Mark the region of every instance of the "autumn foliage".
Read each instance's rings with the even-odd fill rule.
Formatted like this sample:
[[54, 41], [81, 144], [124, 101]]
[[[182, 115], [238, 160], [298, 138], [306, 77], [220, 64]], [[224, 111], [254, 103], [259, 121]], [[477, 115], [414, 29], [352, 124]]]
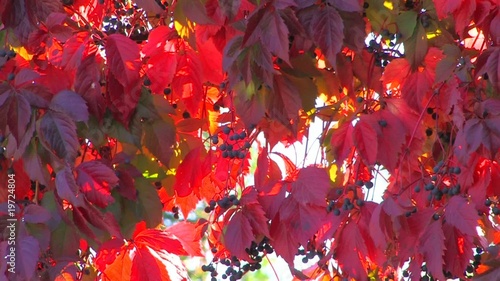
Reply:
[[[0, 0], [1, 41], [0, 60], [0, 213], [2, 221], [0, 280], [187, 280], [191, 277], [182, 260], [189, 256], [209, 256], [202, 269], [218, 279], [235, 280], [261, 267], [262, 260], [272, 252], [284, 259], [297, 280], [444, 280], [451, 278], [500, 281], [500, 3], [495, 0], [164, 0]], [[13, 274], [3, 258], [10, 247], [6, 225], [9, 194], [15, 196], [17, 270]], [[300, 141], [308, 154], [319, 154], [314, 165], [304, 165], [306, 155], [293, 157], [275, 151], [277, 144], [292, 146]], [[385, 169], [390, 178], [381, 203], [372, 202], [374, 189], [384, 180], [380, 171]], [[318, 139], [309, 136], [312, 123], [324, 129]], [[296, 258], [315, 261], [311, 268], [298, 267]], [[15, 190], [7, 188], [8, 179], [15, 177]], [[318, 151], [308, 151], [314, 142], [321, 144]], [[217, 272], [218, 265], [225, 265], [226, 271]], [[165, 219], [175, 223], [166, 227]]]

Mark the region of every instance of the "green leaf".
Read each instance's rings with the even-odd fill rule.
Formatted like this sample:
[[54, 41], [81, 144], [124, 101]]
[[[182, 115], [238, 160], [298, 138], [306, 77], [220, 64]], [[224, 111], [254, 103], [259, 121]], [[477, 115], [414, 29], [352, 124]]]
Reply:
[[175, 129], [172, 119], [166, 120], [156, 120], [152, 122], [148, 122], [144, 124], [144, 133], [145, 131], [143, 142], [144, 146], [160, 161], [161, 161], [163, 165], [168, 166], [171, 158], [173, 154], [173, 146], [175, 143]]
[[136, 178], [135, 182], [138, 193], [139, 207], [140, 213], [142, 217], [145, 221], [148, 228], [152, 228], [157, 226], [158, 224], [162, 223], [163, 218], [162, 209], [163, 207], [155, 187], [145, 178]]
[[416, 12], [412, 10], [410, 11], [404, 11], [399, 14], [396, 18], [396, 22], [398, 27], [399, 32], [402, 34], [402, 39], [406, 39], [410, 38], [413, 34], [417, 24], [417, 12]]

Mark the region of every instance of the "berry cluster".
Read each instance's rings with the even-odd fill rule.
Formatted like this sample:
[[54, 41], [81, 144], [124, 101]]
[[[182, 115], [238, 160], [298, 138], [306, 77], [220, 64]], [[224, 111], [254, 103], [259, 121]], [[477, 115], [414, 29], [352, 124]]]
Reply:
[[17, 55], [16, 54], [13, 50], [8, 49], [10, 50], [4, 49], [0, 49], [0, 57], [2, 58], [6, 58], [8, 60], [13, 58]]
[[[0, 67], [1, 67], [9, 60], [15, 57], [16, 55], [16, 53], [12, 50], [8, 49], [0, 49]], [[6, 78], [7, 81], [11, 81], [14, 80], [15, 76], [15, 74], [13, 73], [9, 73]]]
[[[262, 260], [265, 255], [270, 254], [274, 252], [274, 250], [270, 244], [268, 238], [264, 237], [258, 244], [253, 240], [250, 247], [245, 249], [246, 253], [250, 256], [250, 261], [243, 261], [239, 259], [235, 256], [222, 258], [219, 260], [218, 258], [214, 258], [213, 262], [208, 265], [203, 265], [201, 269], [206, 272], [210, 272], [211, 280], [217, 280], [218, 273], [215, 268], [214, 263], [218, 262], [223, 265], [227, 267], [223, 274], [221, 274], [221, 278], [225, 280], [227, 279], [231, 281], [240, 280], [246, 273], [250, 271], [252, 272], [260, 269]], [[216, 254], [217, 249], [213, 247], [212, 252]]]
[[179, 208], [178, 206], [174, 206], [171, 211], [172, 211], [174, 219], [179, 219]]
[[491, 209], [493, 215], [500, 215], [500, 208], [498, 206], [499, 202], [497, 201], [494, 202], [489, 198], [488, 197], [485, 201], [485, 205], [490, 208], [493, 203], [494, 205]]
[[296, 254], [296, 256], [303, 256], [302, 258], [302, 262], [304, 263], [308, 263], [309, 261], [313, 259], [317, 256], [320, 259], [324, 257], [324, 255], [323, 251], [317, 250], [315, 248], [313, 244], [309, 242], [306, 248], [308, 249], [302, 248], [299, 248]]
[[[222, 158], [229, 158], [234, 159], [236, 158], [241, 159], [245, 158], [249, 148], [251, 147], [250, 142], [244, 141], [247, 136], [247, 133], [243, 131], [239, 133], [234, 132], [230, 127], [226, 126], [221, 130], [227, 137], [224, 143], [219, 146], [219, 148], [222, 152]], [[211, 137], [212, 144], [219, 144], [219, 139], [217, 135]]]
[[232, 206], [236, 206], [240, 204], [239, 200], [236, 195], [233, 194], [222, 198], [217, 201], [213, 200], [210, 200], [209, 205], [205, 207], [204, 212], [209, 213], [215, 209], [216, 205], [220, 205], [218, 206], [223, 209], [228, 209], [232, 207]]
[[[424, 185], [424, 189], [429, 192], [427, 200], [431, 201], [432, 199], [441, 200], [445, 195], [452, 196], [460, 194], [461, 188], [460, 184], [456, 184], [452, 186], [442, 185], [441, 186], [439, 176], [447, 174], [450, 178], [453, 175], [457, 175], [461, 173], [461, 168], [459, 167], [445, 166], [443, 161], [439, 161], [433, 168], [434, 176], [433, 174], [430, 178], [431, 181]], [[418, 185], [414, 187], [414, 192], [419, 193], [421, 190], [421, 186]]]
[[103, 24], [103, 30], [106, 34], [111, 35], [109, 34], [119, 33], [127, 36], [131, 39], [139, 43], [142, 43], [142, 41], [147, 40], [149, 33], [146, 23], [142, 21], [138, 21], [133, 17], [134, 13], [140, 8], [134, 4], [131, 6], [127, 4], [127, 1], [114, 1], [114, 14], [111, 16], [105, 16]]

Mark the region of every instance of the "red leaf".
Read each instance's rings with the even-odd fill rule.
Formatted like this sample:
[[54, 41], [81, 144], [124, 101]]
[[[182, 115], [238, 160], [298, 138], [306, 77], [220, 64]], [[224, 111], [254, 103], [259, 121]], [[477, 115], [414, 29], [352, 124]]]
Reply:
[[40, 76], [38, 73], [33, 70], [25, 68], [26, 69], [21, 69], [15, 76], [14, 84], [16, 87], [21, 86], [24, 84], [33, 82], [35, 80]]
[[265, 105], [264, 95], [258, 92], [254, 94], [250, 97], [248, 97], [245, 90], [240, 90], [242, 82], [235, 88], [236, 96], [234, 100], [234, 106], [236, 110], [238, 115], [242, 120], [246, 127], [249, 128], [253, 125], [257, 125], [262, 119], [265, 115], [266, 110]]
[[442, 227], [441, 219], [437, 221], [431, 221], [420, 238], [419, 247], [420, 252], [423, 254], [429, 271], [433, 276], [439, 280], [446, 280], [443, 274], [443, 257], [445, 248], [444, 243], [445, 239]]
[[[288, 197], [283, 202], [280, 207], [278, 215], [280, 223], [284, 224], [291, 235], [294, 243], [288, 247], [297, 247], [298, 244], [307, 245], [307, 242], [322, 226], [326, 217], [325, 206], [320, 206], [308, 205], [306, 206], [302, 205], [292, 197]], [[282, 239], [274, 234], [272, 230], [275, 223], [276, 216], [271, 223], [271, 235], [274, 240]]]
[[146, 73], [151, 82], [151, 87], [152, 92], [157, 93], [162, 93], [165, 88], [169, 87], [176, 72], [177, 64], [177, 56], [173, 53], [167, 52], [163, 52], [156, 55], [150, 58], [148, 62]]
[[81, 95], [88, 105], [89, 112], [95, 116], [100, 120], [104, 114], [105, 110], [105, 100], [101, 92], [100, 81], [101, 78], [99, 65], [96, 61], [97, 57], [94, 55], [90, 55], [84, 59], [80, 63], [77, 69], [74, 87], [75, 91], [76, 92]]
[[112, 197], [110, 192], [113, 187], [117, 185], [119, 180], [114, 171], [106, 165], [101, 162], [93, 160], [85, 162], [76, 167], [77, 176], [76, 179], [76, 183], [80, 186], [80, 190], [84, 193], [87, 199], [91, 202], [102, 208], [106, 208], [110, 204], [114, 202], [114, 198]]
[[191, 256], [204, 256], [201, 251], [201, 247], [200, 242], [205, 233], [206, 227], [207, 224], [199, 222], [196, 224], [185, 222], [179, 222], [169, 227], [166, 231], [174, 235], [177, 239], [182, 245], [185, 251]]
[[[250, 224], [253, 232], [256, 237], [263, 235], [267, 237], [270, 237], [269, 231], [269, 227], [268, 223], [269, 219], [265, 215], [265, 213], [262, 207], [259, 203], [253, 203], [251, 204], [244, 204], [243, 207], [242, 214], [246, 217]], [[243, 204], [242, 200], [239, 202]]]
[[254, 175], [255, 188], [259, 191], [267, 192], [277, 182], [282, 179], [281, 171], [275, 161], [269, 158], [268, 154], [266, 150], [262, 150], [259, 154], [257, 161], [257, 166]]
[[465, 235], [460, 231], [456, 228], [449, 225], [448, 223], [443, 226], [443, 231], [446, 238], [445, 241], [445, 249], [444, 260], [446, 261], [444, 266], [444, 270], [450, 272], [455, 276], [459, 278], [465, 278], [464, 274], [465, 270], [470, 263], [470, 260], [473, 259], [473, 248], [475, 247], [473, 241], [474, 240], [470, 235]]
[[410, 107], [420, 110], [423, 106], [424, 98], [427, 94], [432, 88], [433, 81], [433, 77], [426, 71], [422, 72], [416, 71], [406, 78], [401, 91], [404, 99], [405, 99]]
[[314, 13], [311, 23], [312, 32], [312, 37], [323, 53], [328, 61], [333, 65], [336, 65], [336, 54], [340, 51], [344, 37], [343, 29], [344, 27], [342, 20], [336, 9], [328, 5], [324, 5], [317, 13]]
[[404, 82], [406, 77], [410, 74], [411, 67], [407, 60], [402, 58], [396, 58], [389, 63], [385, 69], [383, 73], [382, 79], [383, 83], [389, 86], [390, 88], [395, 89]]
[[189, 255], [187, 251], [184, 248], [182, 244], [176, 237], [165, 231], [154, 229], [146, 229], [137, 234], [133, 239], [135, 243], [143, 247], [148, 247], [155, 251], [161, 251], [163, 250], [176, 255]]
[[345, 122], [337, 129], [333, 130], [331, 141], [331, 144], [337, 161], [341, 163], [345, 160], [352, 151], [352, 148], [354, 144], [353, 136], [353, 132], [354, 128], [350, 122]]
[[139, 79], [139, 72], [141, 65], [138, 45], [133, 41], [127, 37], [121, 34], [113, 34], [107, 37], [106, 49], [106, 57], [108, 61], [108, 65], [111, 72], [124, 87], [130, 87], [137, 83]]
[[150, 57], [161, 54], [166, 51], [173, 51], [171, 44], [169, 40], [176, 38], [177, 34], [175, 30], [170, 28], [166, 26], [160, 25], [152, 30], [149, 34], [148, 38], [148, 42], [143, 46], [142, 51], [146, 57]]
[[76, 126], [73, 120], [71, 120], [69, 116], [63, 113], [53, 111], [49, 111], [41, 118], [40, 125], [40, 136], [47, 146], [55, 152], [58, 157], [67, 159], [69, 163], [73, 162], [77, 155], [79, 144], [76, 132]]
[[469, 235], [473, 237], [477, 237], [477, 232], [476, 228], [478, 225], [478, 219], [477, 212], [473, 205], [467, 202], [465, 198], [457, 196], [453, 196], [448, 202], [445, 209], [445, 213], [444, 217], [447, 223], [453, 226], [459, 230], [463, 234]]
[[87, 122], [89, 116], [87, 106], [85, 100], [75, 92], [68, 90], [64, 90], [54, 95], [49, 106], [53, 110], [63, 112], [72, 118], [76, 122], [80, 121]]
[[[67, 41], [65, 42], [63, 50], [62, 59], [61, 65], [67, 70], [75, 70], [81, 68], [82, 59], [85, 51], [89, 47], [90, 34], [87, 32], [79, 32], [74, 35]], [[97, 72], [93, 75], [98, 74]]]
[[[176, 180], [174, 188], [178, 196], [183, 197], [187, 196], [192, 193], [195, 189], [201, 186], [202, 179], [210, 173], [211, 169], [207, 160], [206, 162], [206, 152], [204, 147], [199, 147], [190, 151], [186, 156], [178, 168], [175, 176]], [[193, 167], [198, 167], [194, 170]]]
[[272, 221], [270, 232], [272, 240], [271, 243], [277, 254], [283, 258], [289, 265], [293, 265], [294, 259], [297, 252], [298, 246], [296, 241], [286, 224], [287, 223], [281, 222], [278, 214]]
[[95, 264], [96, 264], [98, 269], [103, 272], [105, 271], [107, 265], [112, 264], [117, 258], [118, 254], [119, 254], [124, 243], [122, 239], [113, 238], [101, 244], [97, 253], [97, 256], [95, 260]]
[[289, 45], [288, 36], [289, 31], [283, 20], [279, 14], [277, 10], [271, 11], [269, 8], [262, 18], [259, 23], [260, 30], [259, 31], [259, 36], [262, 43], [268, 50], [285, 61], [285, 62], [289, 63], [289, 54], [288, 49]]
[[304, 206], [310, 205], [321, 206], [325, 206], [325, 199], [328, 192], [331, 186], [331, 182], [329, 177], [327, 173], [324, 169], [312, 166], [301, 169], [298, 173], [297, 178], [292, 184], [291, 194], [294, 199], [300, 204]]
[[378, 123], [373, 124], [373, 120], [369, 120], [370, 116], [362, 116], [355, 126], [353, 132], [353, 139], [355, 146], [362, 158], [366, 160], [368, 165], [375, 165], [378, 149], [377, 131], [373, 128], [380, 127]]
[[188, 110], [194, 115], [196, 115], [200, 107], [200, 103], [203, 97], [202, 78], [203, 71], [201, 63], [197, 53], [189, 47], [187, 43], [183, 41], [182, 46], [182, 52], [179, 52], [177, 56], [177, 69], [171, 85], [174, 96], [177, 96], [183, 99]]
[[365, 280], [367, 277], [367, 271], [366, 258], [368, 254], [368, 250], [365, 244], [364, 239], [357, 224], [352, 221], [346, 224], [343, 229], [338, 240], [338, 245], [336, 249], [336, 255], [339, 264], [343, 272], [344, 272], [356, 280]]
[[245, 259], [248, 255], [244, 249], [249, 247], [254, 239], [252, 232], [252, 228], [250, 223], [246, 216], [243, 215], [241, 211], [239, 211], [234, 213], [225, 227], [224, 236], [224, 240], [223, 241], [225, 246], [231, 253], [231, 254], [243, 259]]

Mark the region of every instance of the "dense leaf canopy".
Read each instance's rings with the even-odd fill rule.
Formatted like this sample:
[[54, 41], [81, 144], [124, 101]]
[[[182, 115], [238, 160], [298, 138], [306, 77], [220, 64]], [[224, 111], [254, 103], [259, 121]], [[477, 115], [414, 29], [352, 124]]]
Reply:
[[[186, 280], [192, 278], [183, 261], [185, 256], [205, 256], [207, 264], [200, 268], [216, 279], [236, 280], [259, 268], [270, 253], [282, 257], [297, 280], [444, 280], [448, 278], [500, 280], [500, 2], [494, 0], [169, 0], [0, 0], [0, 145], [0, 214], [2, 221], [0, 280]], [[277, 148], [300, 146], [293, 157]], [[15, 229], [3, 222], [15, 218]], [[6, 262], [14, 250], [16, 263]], [[383, 200], [373, 202], [375, 189]], [[382, 193], [384, 177], [389, 186]], [[320, 129], [317, 139], [311, 132]]]

